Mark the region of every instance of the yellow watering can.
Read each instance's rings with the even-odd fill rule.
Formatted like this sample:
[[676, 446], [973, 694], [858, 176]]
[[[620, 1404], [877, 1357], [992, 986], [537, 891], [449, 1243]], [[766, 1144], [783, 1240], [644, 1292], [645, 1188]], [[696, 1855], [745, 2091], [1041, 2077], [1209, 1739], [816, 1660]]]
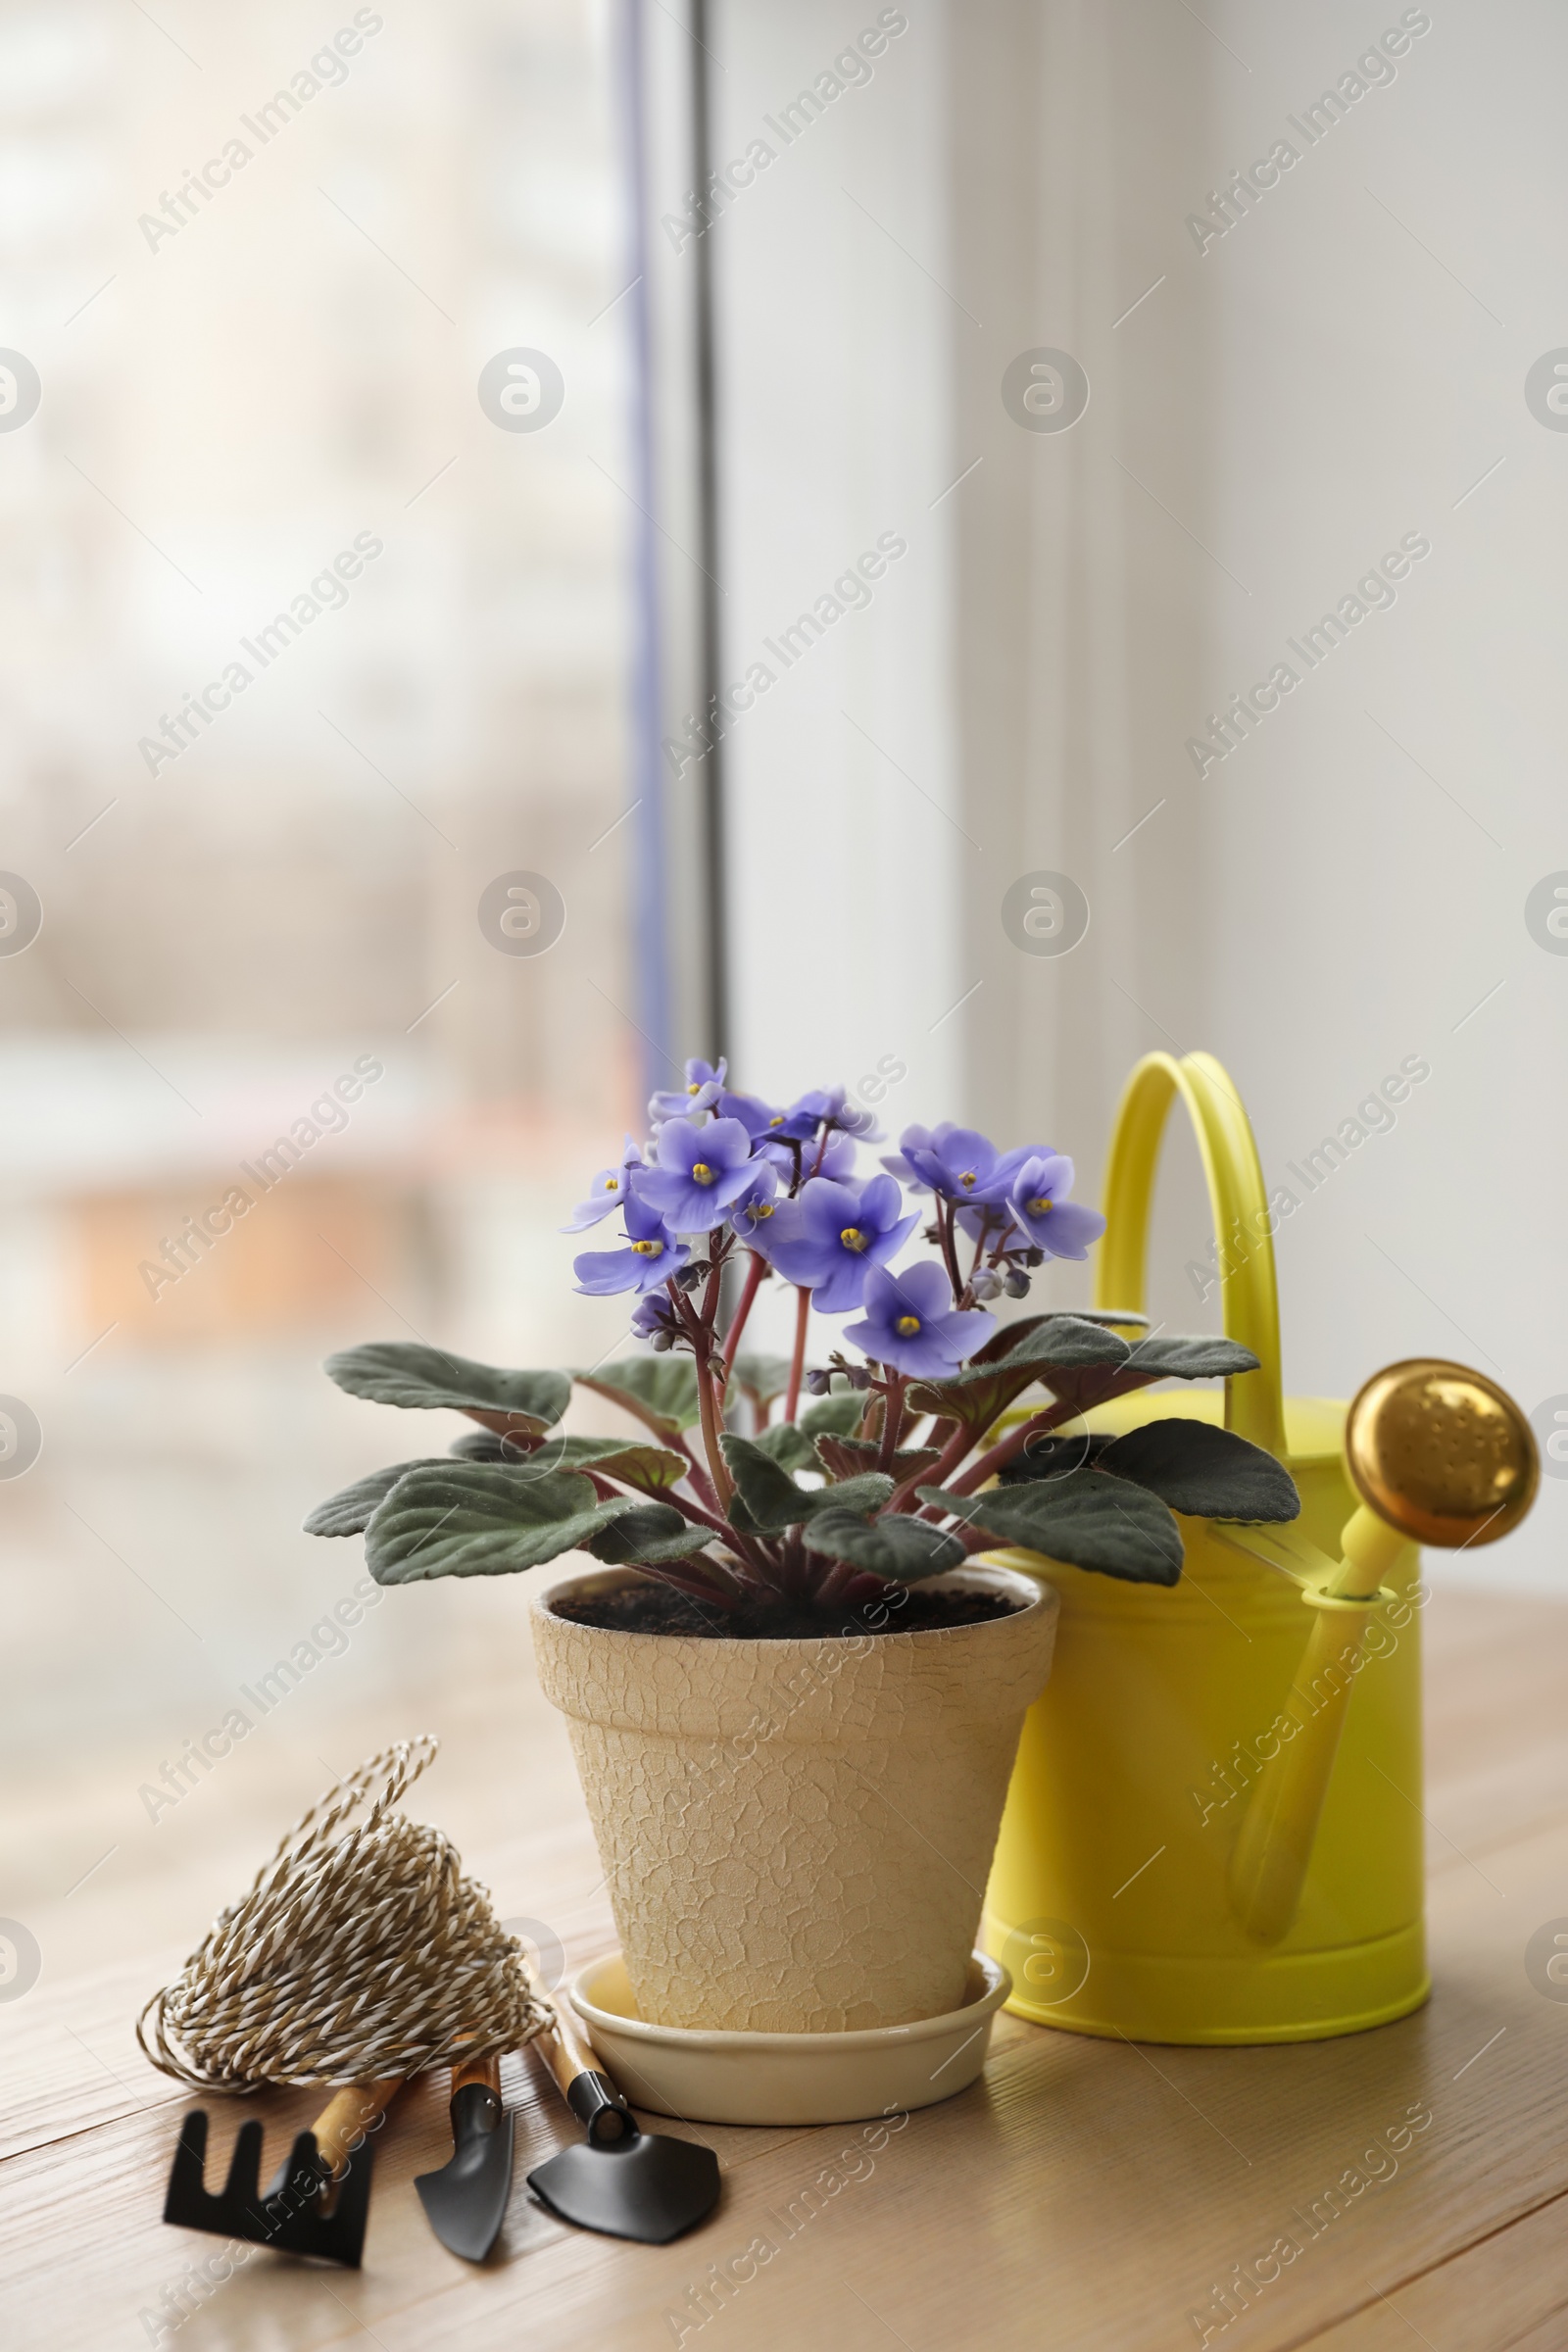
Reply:
[[1268, 1530], [1182, 1519], [1186, 1565], [1175, 1588], [1129, 1584], [1011, 1550], [997, 1556], [1052, 1581], [1062, 1600], [1053, 1681], [1027, 1718], [986, 1900], [984, 1941], [1012, 1971], [1015, 2012], [1070, 2030], [1170, 2042], [1246, 2043], [1312, 2038], [1366, 2029], [1410, 2012], [1428, 1995], [1423, 1911], [1418, 1542], [1449, 1546], [1487, 1543], [1517, 1525], [1533, 1499], [1539, 1468], [1529, 1426], [1503, 1392], [1460, 1366], [1421, 1360], [1379, 1373], [1348, 1407], [1325, 1399], [1283, 1398], [1270, 1212], [1250, 1123], [1226, 1072], [1211, 1056], [1151, 1054], [1132, 1073], [1112, 1135], [1097, 1283], [1099, 1307], [1141, 1310], [1152, 1178], [1166, 1112], [1179, 1093], [1196, 1128], [1221, 1248], [1241, 1260], [1224, 1285], [1226, 1333], [1258, 1355], [1260, 1368], [1206, 1394], [1126, 1396], [1091, 1414], [1090, 1427], [1119, 1433], [1160, 1415], [1217, 1419], [1285, 1461], [1302, 1496], [1300, 1520]]

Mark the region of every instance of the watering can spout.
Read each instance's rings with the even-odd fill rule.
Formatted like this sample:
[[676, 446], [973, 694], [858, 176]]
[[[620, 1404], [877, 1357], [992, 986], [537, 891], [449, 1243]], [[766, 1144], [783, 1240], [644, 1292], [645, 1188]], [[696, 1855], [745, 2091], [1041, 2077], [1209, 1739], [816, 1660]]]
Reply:
[[1505, 1392], [1477, 1372], [1437, 1358], [1393, 1364], [1367, 1382], [1349, 1407], [1345, 1434], [1348, 1473], [1362, 1503], [1341, 1531], [1341, 1558], [1333, 1562], [1290, 1530], [1227, 1529], [1228, 1541], [1296, 1578], [1314, 1616], [1291, 1693], [1308, 1712], [1254, 1782], [1229, 1868], [1232, 1908], [1249, 1936], [1262, 1944], [1278, 1943], [1297, 1916], [1339, 1746], [1353, 1675], [1345, 1671], [1347, 1639], [1357, 1653], [1371, 1611], [1394, 1596], [1381, 1583], [1408, 1542], [1455, 1549], [1492, 1543], [1512, 1531], [1530, 1510], [1539, 1481], [1539, 1459], [1529, 1423]]

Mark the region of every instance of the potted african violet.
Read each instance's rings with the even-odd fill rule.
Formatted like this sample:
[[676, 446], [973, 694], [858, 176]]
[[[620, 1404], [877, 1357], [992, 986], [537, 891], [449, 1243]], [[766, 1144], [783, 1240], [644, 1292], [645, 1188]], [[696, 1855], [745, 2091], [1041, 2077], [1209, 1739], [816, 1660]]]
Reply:
[[[535, 1595], [531, 1618], [542, 1688], [567, 1719], [633, 1990], [649, 2021], [678, 2027], [820, 2032], [909, 2023], [958, 2006], [1021, 1721], [1048, 1679], [1057, 1603], [1049, 1583], [984, 1562], [1000, 1544], [1131, 1581], [1169, 1586], [1182, 1572], [1180, 1512], [1241, 1521], [1295, 1517], [1296, 1490], [1274, 1457], [1207, 1422], [1165, 1418], [1114, 1440], [1089, 1436], [1081, 1417], [1093, 1405], [1156, 1380], [1231, 1376], [1255, 1367], [1249, 1351], [1219, 1338], [1123, 1337], [1140, 1317], [1051, 1312], [999, 1323], [993, 1301], [1023, 1298], [1045, 1258], [1083, 1258], [1104, 1221], [1071, 1200], [1072, 1161], [1037, 1146], [1001, 1152], [971, 1129], [910, 1127], [879, 1168], [863, 1165], [871, 1122], [835, 1088], [781, 1106], [727, 1089], [725, 1068], [691, 1062], [685, 1091], [654, 1097], [652, 1141], [597, 1174], [567, 1232], [616, 1221], [618, 1241], [575, 1257], [580, 1291], [632, 1298], [635, 1351], [581, 1373], [495, 1369], [412, 1343], [373, 1343], [333, 1356], [326, 1370], [349, 1394], [407, 1408], [456, 1408], [480, 1426], [447, 1456], [396, 1462], [318, 1506], [306, 1525], [320, 1536], [366, 1535], [368, 1570], [381, 1585], [526, 1570], [577, 1551], [600, 1563]], [[794, 1348], [787, 1360], [745, 1351], [742, 1341], [761, 1284], [795, 1289]], [[574, 1385], [641, 1425], [631, 1438], [561, 1432]], [[826, 1364], [806, 1362], [811, 1312], [846, 1319]]]

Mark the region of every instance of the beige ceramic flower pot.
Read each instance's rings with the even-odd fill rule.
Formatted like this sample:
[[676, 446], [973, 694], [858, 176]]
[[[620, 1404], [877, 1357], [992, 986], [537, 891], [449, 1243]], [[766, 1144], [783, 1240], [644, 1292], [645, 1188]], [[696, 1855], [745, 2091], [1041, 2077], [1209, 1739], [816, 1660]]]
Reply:
[[564, 1581], [532, 1600], [532, 1627], [542, 1690], [566, 1717], [640, 2015], [656, 2025], [723, 2031], [822, 2033], [916, 2023], [958, 2007], [1023, 1715], [1049, 1679], [1057, 1604], [1054, 1589], [1004, 1569], [967, 1567], [932, 1584], [1004, 1591], [1020, 1604], [1009, 1617], [954, 1629], [776, 1642], [705, 1640], [594, 1629], [555, 1614], [554, 1598], [624, 1586], [629, 1573], [611, 1569]]

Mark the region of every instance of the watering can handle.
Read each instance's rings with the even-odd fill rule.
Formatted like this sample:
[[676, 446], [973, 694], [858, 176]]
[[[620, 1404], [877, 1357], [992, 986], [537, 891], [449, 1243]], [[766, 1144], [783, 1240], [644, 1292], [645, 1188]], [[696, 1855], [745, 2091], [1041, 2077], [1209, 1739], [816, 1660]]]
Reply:
[[1154, 1176], [1165, 1119], [1173, 1098], [1179, 1093], [1192, 1120], [1207, 1183], [1219, 1254], [1232, 1264], [1222, 1283], [1225, 1333], [1259, 1356], [1260, 1370], [1226, 1382], [1225, 1426], [1281, 1458], [1286, 1452], [1272, 1217], [1250, 1123], [1229, 1075], [1214, 1057], [1198, 1052], [1180, 1057], [1154, 1052], [1134, 1067], [1121, 1100], [1109, 1147], [1103, 1202], [1107, 1228], [1097, 1252], [1096, 1305], [1143, 1310], [1148, 1236]]

